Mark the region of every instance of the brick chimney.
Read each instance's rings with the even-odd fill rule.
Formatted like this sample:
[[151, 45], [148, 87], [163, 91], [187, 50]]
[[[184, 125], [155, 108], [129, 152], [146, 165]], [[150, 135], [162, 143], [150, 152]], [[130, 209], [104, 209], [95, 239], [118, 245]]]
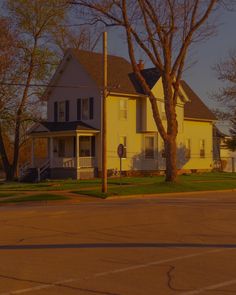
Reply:
[[142, 59], [140, 59], [138, 64], [137, 65], [140, 71], [144, 69], [144, 63]]

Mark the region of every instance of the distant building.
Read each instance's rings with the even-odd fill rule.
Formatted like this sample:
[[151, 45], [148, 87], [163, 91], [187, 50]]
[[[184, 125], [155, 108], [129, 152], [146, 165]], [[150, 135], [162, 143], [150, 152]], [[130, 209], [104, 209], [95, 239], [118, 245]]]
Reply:
[[234, 152], [229, 150], [226, 144], [227, 140], [231, 137], [223, 133], [215, 126], [213, 128], [213, 152], [214, 164], [214, 168], [220, 171], [229, 172], [235, 172], [236, 170], [236, 151]]

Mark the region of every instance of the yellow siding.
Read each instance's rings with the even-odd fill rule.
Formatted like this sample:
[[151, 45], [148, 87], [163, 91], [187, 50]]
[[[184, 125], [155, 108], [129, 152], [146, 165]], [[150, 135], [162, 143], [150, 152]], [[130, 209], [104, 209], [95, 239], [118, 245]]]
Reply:
[[[212, 131], [212, 123], [210, 122], [188, 121], [186, 119], [184, 122], [184, 140], [189, 139], [190, 139], [191, 145], [191, 156], [189, 160], [183, 167], [183, 169], [212, 169], [213, 167], [213, 161], [212, 156], [213, 152]], [[200, 140], [205, 140], [205, 157], [203, 158], [200, 157]]]
[[[137, 133], [136, 126], [136, 99], [131, 99], [116, 97], [109, 97], [107, 100], [107, 110], [108, 115], [107, 119], [108, 123], [108, 127], [107, 131], [108, 135], [107, 149], [108, 163], [108, 169], [119, 169], [119, 159], [117, 155], [117, 147], [121, 142], [120, 137], [125, 136], [127, 139], [127, 158], [122, 160], [123, 170], [129, 170], [134, 169], [133, 164], [133, 159], [139, 155], [140, 155], [142, 148], [142, 135]], [[119, 114], [120, 106], [119, 104], [121, 99], [127, 100], [127, 119], [122, 119]]]
[[[158, 132], [154, 121], [150, 101], [146, 98], [130, 98], [118, 96], [109, 96], [107, 100], [107, 119], [108, 123], [107, 138], [108, 139], [107, 146], [107, 165], [108, 169], [115, 169], [119, 170], [119, 159], [117, 153], [117, 148], [120, 143], [123, 143], [123, 137], [126, 137], [127, 145], [127, 157], [122, 160], [122, 166], [123, 170], [161, 170], [165, 169], [165, 159], [162, 152], [163, 146], [163, 142]], [[179, 99], [178, 104], [176, 109], [177, 113], [178, 127], [179, 131], [177, 139], [178, 169], [188, 170], [191, 169], [202, 169], [207, 170], [213, 168], [212, 151], [212, 123], [208, 122], [184, 120], [184, 103]], [[145, 159], [144, 152], [144, 146], [145, 136], [154, 136], [155, 155], [154, 159]], [[155, 95], [158, 99], [158, 105], [160, 111], [163, 108], [161, 107], [163, 95], [162, 86], [159, 81], [154, 87]], [[127, 101], [127, 118], [125, 119], [120, 117], [120, 100]], [[185, 143], [188, 138], [191, 144], [191, 157], [188, 159], [184, 158], [186, 153]], [[205, 156], [200, 158], [200, 140], [204, 140], [205, 144]], [[121, 104], [126, 106], [126, 103]]]

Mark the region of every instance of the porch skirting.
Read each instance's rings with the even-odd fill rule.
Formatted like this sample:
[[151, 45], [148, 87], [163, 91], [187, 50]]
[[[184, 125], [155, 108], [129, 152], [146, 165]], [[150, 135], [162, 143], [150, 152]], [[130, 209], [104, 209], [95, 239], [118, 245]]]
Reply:
[[77, 169], [72, 167], [61, 167], [63, 168], [58, 167], [56, 168], [50, 168], [50, 178], [53, 179], [65, 179], [69, 178], [74, 179], [78, 179], [77, 174]]
[[63, 168], [58, 167], [56, 168], [51, 168], [50, 171], [50, 178], [53, 179], [69, 179], [67, 178], [76, 179], [90, 179], [98, 176], [97, 168], [81, 168], [77, 170], [77, 168], [71, 167], [61, 167]]

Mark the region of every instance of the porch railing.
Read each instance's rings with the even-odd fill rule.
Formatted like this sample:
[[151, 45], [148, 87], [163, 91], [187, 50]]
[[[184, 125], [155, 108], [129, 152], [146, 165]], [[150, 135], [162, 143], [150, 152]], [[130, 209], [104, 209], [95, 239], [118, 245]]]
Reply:
[[[54, 168], [74, 168], [77, 166], [76, 164], [77, 158], [73, 157], [67, 157], [63, 158], [55, 157], [54, 159], [53, 157], [51, 164], [53, 169]], [[78, 159], [78, 167], [81, 168], [86, 168], [95, 167], [96, 165], [96, 158], [94, 157], [81, 157]]]
[[95, 167], [95, 157], [80, 157], [79, 160], [79, 167], [85, 168], [94, 167]]
[[55, 167], [59, 168], [63, 167], [64, 168], [72, 168], [76, 167], [75, 159], [74, 157], [68, 158], [61, 158], [57, 157], [59, 158], [53, 158], [52, 165], [52, 167], [57, 168]]

